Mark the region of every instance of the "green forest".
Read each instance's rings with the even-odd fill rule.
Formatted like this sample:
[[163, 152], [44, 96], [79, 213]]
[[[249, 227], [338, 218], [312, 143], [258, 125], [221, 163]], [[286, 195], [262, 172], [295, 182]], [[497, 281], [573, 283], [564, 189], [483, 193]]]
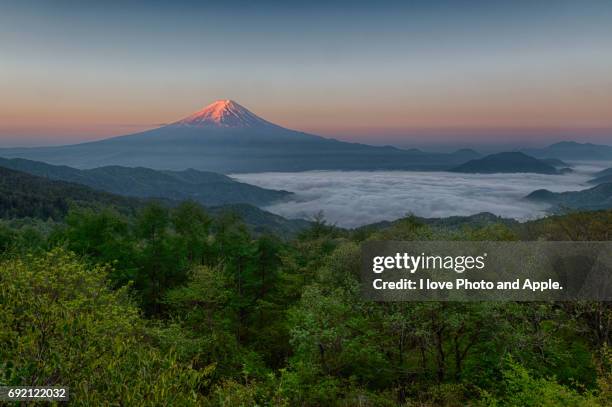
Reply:
[[[54, 192], [45, 201], [17, 200], [6, 203], [0, 231], [0, 385], [70, 386], [70, 405], [235, 406], [612, 406], [611, 337], [612, 311], [608, 303], [460, 302], [380, 303], [361, 300], [359, 287], [360, 243], [370, 240], [611, 240], [612, 211], [572, 213], [524, 223], [448, 224], [442, 220], [433, 225], [411, 216], [389, 224], [350, 230], [337, 228], [319, 217], [291, 238], [252, 230], [232, 211], [212, 214], [194, 201], [178, 204], [126, 202], [130, 210], [120, 210], [109, 197], [103, 206], [66, 206]], [[24, 212], [28, 217], [11, 216]]]

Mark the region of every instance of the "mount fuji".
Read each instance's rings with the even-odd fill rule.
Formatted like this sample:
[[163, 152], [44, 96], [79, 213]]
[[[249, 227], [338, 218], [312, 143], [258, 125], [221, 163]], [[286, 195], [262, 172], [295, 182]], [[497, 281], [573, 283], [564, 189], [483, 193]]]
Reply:
[[231, 100], [219, 100], [190, 115], [185, 118], [171, 124], [170, 126], [205, 127], [212, 128], [243, 128], [282, 129], [281, 127], [273, 124], [257, 116], [239, 104]]
[[8, 158], [23, 158], [85, 169], [111, 165], [171, 170], [193, 169], [226, 173], [280, 171], [332, 170], [444, 170], [478, 157], [476, 152], [463, 150], [451, 154], [427, 153], [415, 149], [405, 150], [388, 146], [381, 147], [335, 140], [284, 128], [263, 119], [232, 100], [219, 100], [184, 118], [161, 127], [139, 133], [80, 144], [52, 147], [0, 149], [0, 156]]

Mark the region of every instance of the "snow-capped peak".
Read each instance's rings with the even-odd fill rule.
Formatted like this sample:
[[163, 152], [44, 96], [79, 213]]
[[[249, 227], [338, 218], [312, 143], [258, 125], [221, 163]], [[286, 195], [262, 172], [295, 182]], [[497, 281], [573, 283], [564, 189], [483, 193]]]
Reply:
[[231, 100], [218, 100], [211, 104], [185, 118], [174, 123], [171, 125], [180, 126], [209, 127], [232, 128], [244, 128], [268, 126], [276, 126], [254, 114], [239, 104]]

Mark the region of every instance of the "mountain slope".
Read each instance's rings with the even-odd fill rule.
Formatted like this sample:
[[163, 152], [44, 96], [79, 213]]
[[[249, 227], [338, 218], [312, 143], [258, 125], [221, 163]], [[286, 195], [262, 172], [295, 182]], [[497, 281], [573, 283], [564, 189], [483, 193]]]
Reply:
[[233, 213], [242, 219], [250, 228], [254, 233], [259, 234], [272, 233], [280, 236], [284, 238], [290, 238], [295, 236], [303, 230], [311, 226], [311, 222], [303, 219], [288, 219], [280, 216], [260, 209], [251, 205], [243, 204], [235, 204], [231, 205], [227, 205], [207, 208], [207, 211], [216, 216], [220, 216], [226, 213]]
[[552, 174], [558, 174], [559, 172], [555, 167], [543, 161], [519, 152], [503, 152], [505, 153], [492, 154], [480, 159], [475, 159], [451, 169], [452, 172], [473, 173], [529, 173]]
[[595, 177], [601, 177], [608, 176], [612, 176], [612, 168], [608, 168], [594, 174]]
[[604, 145], [600, 145], [589, 143], [579, 143], [571, 141], [565, 141], [563, 142], [555, 143], [545, 148], [537, 149], [527, 149], [521, 150], [525, 153], [538, 158], [555, 158], [563, 160], [612, 160], [612, 146]]
[[436, 153], [427, 153], [417, 150], [403, 150], [389, 146], [381, 147], [339, 141], [283, 128], [260, 118], [235, 102], [226, 100], [217, 102], [185, 118], [163, 127], [135, 134], [75, 145], [39, 148], [17, 148], [0, 150], [0, 156], [12, 158], [24, 158], [55, 164], [67, 165], [83, 169], [114, 165], [171, 170], [183, 170], [189, 168], [224, 173], [245, 172], [325, 170], [384, 170], [395, 169], [442, 170], [467, 162], [465, 151], [450, 154]]
[[612, 182], [612, 168], [607, 168], [592, 175], [595, 177], [587, 182], [594, 185], [596, 185]]
[[92, 208], [98, 208], [106, 206], [111, 206], [124, 213], [133, 213], [139, 208], [143, 206], [144, 202], [138, 199], [122, 197], [103, 192], [96, 191], [85, 186], [59, 181], [54, 181], [5, 168], [0, 166], [0, 218], [20, 218], [27, 217], [58, 220], [64, 217], [72, 206]]
[[606, 175], [594, 178], [594, 179], [588, 181], [588, 183], [595, 185], [598, 185], [608, 183], [612, 183], [612, 174], [608, 175]]
[[286, 198], [292, 194], [286, 191], [270, 190], [239, 182], [221, 174], [193, 170], [175, 171], [158, 171], [145, 168], [130, 168], [117, 166], [103, 167], [87, 170], [81, 170], [65, 166], [55, 166], [40, 162], [22, 159], [6, 159], [0, 158], [0, 166], [51, 179], [77, 183], [86, 185], [92, 188], [126, 196], [162, 198], [174, 200], [194, 200], [206, 206], [214, 206], [228, 204], [244, 203], [261, 206]]
[[534, 191], [524, 198], [531, 201], [549, 203], [552, 207], [553, 211], [557, 211], [565, 208], [572, 209], [577, 209], [592, 210], [612, 208], [612, 183], [605, 183], [586, 190], [556, 193], [543, 189]]
[[542, 158], [540, 160], [554, 167], [559, 168], [567, 168], [571, 167], [571, 165], [559, 159], [555, 158]]
[[277, 129], [281, 128], [257, 116], [239, 104], [231, 100], [219, 100], [190, 115], [183, 119], [172, 123], [172, 126], [203, 127], [238, 128], [261, 128]]
[[[35, 218], [44, 220], [51, 219], [57, 221], [63, 219], [71, 207], [98, 209], [112, 207], [122, 213], [132, 215], [136, 213], [151, 200], [119, 196], [94, 190], [86, 186], [68, 182], [51, 180], [45, 177], [41, 177], [10, 169], [0, 166], [0, 219]], [[205, 209], [214, 216], [218, 216], [226, 212], [234, 212], [241, 218], [251, 231], [257, 234], [267, 232], [288, 238], [294, 236], [303, 229], [308, 227], [310, 223], [304, 220], [292, 220], [270, 213], [248, 204], [218, 206]], [[162, 204], [173, 206], [179, 201], [163, 200]]]
[[[488, 212], [482, 212], [473, 215], [465, 216], [452, 216], [444, 218], [433, 218], [413, 217], [414, 221], [428, 225], [434, 228], [438, 228], [448, 230], [460, 230], [466, 227], [477, 228], [481, 228], [489, 226], [502, 224], [508, 226], [514, 226], [520, 223], [516, 219], [504, 218]], [[383, 221], [358, 227], [354, 230], [358, 231], [363, 230], [380, 230], [394, 226], [402, 223], [407, 218], [402, 218], [392, 221]]]

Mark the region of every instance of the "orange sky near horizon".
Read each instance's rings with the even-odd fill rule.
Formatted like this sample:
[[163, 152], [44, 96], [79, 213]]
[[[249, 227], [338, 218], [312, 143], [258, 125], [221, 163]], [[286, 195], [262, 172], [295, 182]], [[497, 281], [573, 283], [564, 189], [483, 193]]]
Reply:
[[[397, 137], [419, 134], [440, 134], [452, 138], [453, 132], [463, 137], [467, 133], [473, 133], [472, 139], [484, 141], [499, 132], [506, 134], [510, 131], [533, 134], [538, 132], [563, 134], [585, 130], [603, 137], [607, 134], [612, 136], [612, 89], [599, 88], [568, 95], [557, 94], [544, 102], [541, 94], [527, 99], [517, 91], [492, 99], [488, 95], [458, 94], [427, 100], [420, 99], [418, 103], [405, 100], [373, 101], [369, 99], [359, 99], [360, 103], [341, 104], [333, 99], [306, 106], [302, 103], [275, 101], [259, 107], [255, 97], [250, 103], [236, 100], [263, 118], [285, 127], [307, 132], [357, 141], [376, 141], [376, 135]], [[54, 144], [83, 141], [139, 132], [177, 120], [202, 107], [193, 103], [188, 107], [185, 103], [177, 104], [142, 102], [97, 104], [95, 100], [84, 104], [75, 98], [51, 105], [44, 103], [7, 103], [0, 100], [0, 143], [4, 139], [18, 140], [23, 137], [28, 139], [28, 143]], [[213, 96], [201, 106], [218, 98]], [[461, 104], [461, 99], [469, 101]]]

